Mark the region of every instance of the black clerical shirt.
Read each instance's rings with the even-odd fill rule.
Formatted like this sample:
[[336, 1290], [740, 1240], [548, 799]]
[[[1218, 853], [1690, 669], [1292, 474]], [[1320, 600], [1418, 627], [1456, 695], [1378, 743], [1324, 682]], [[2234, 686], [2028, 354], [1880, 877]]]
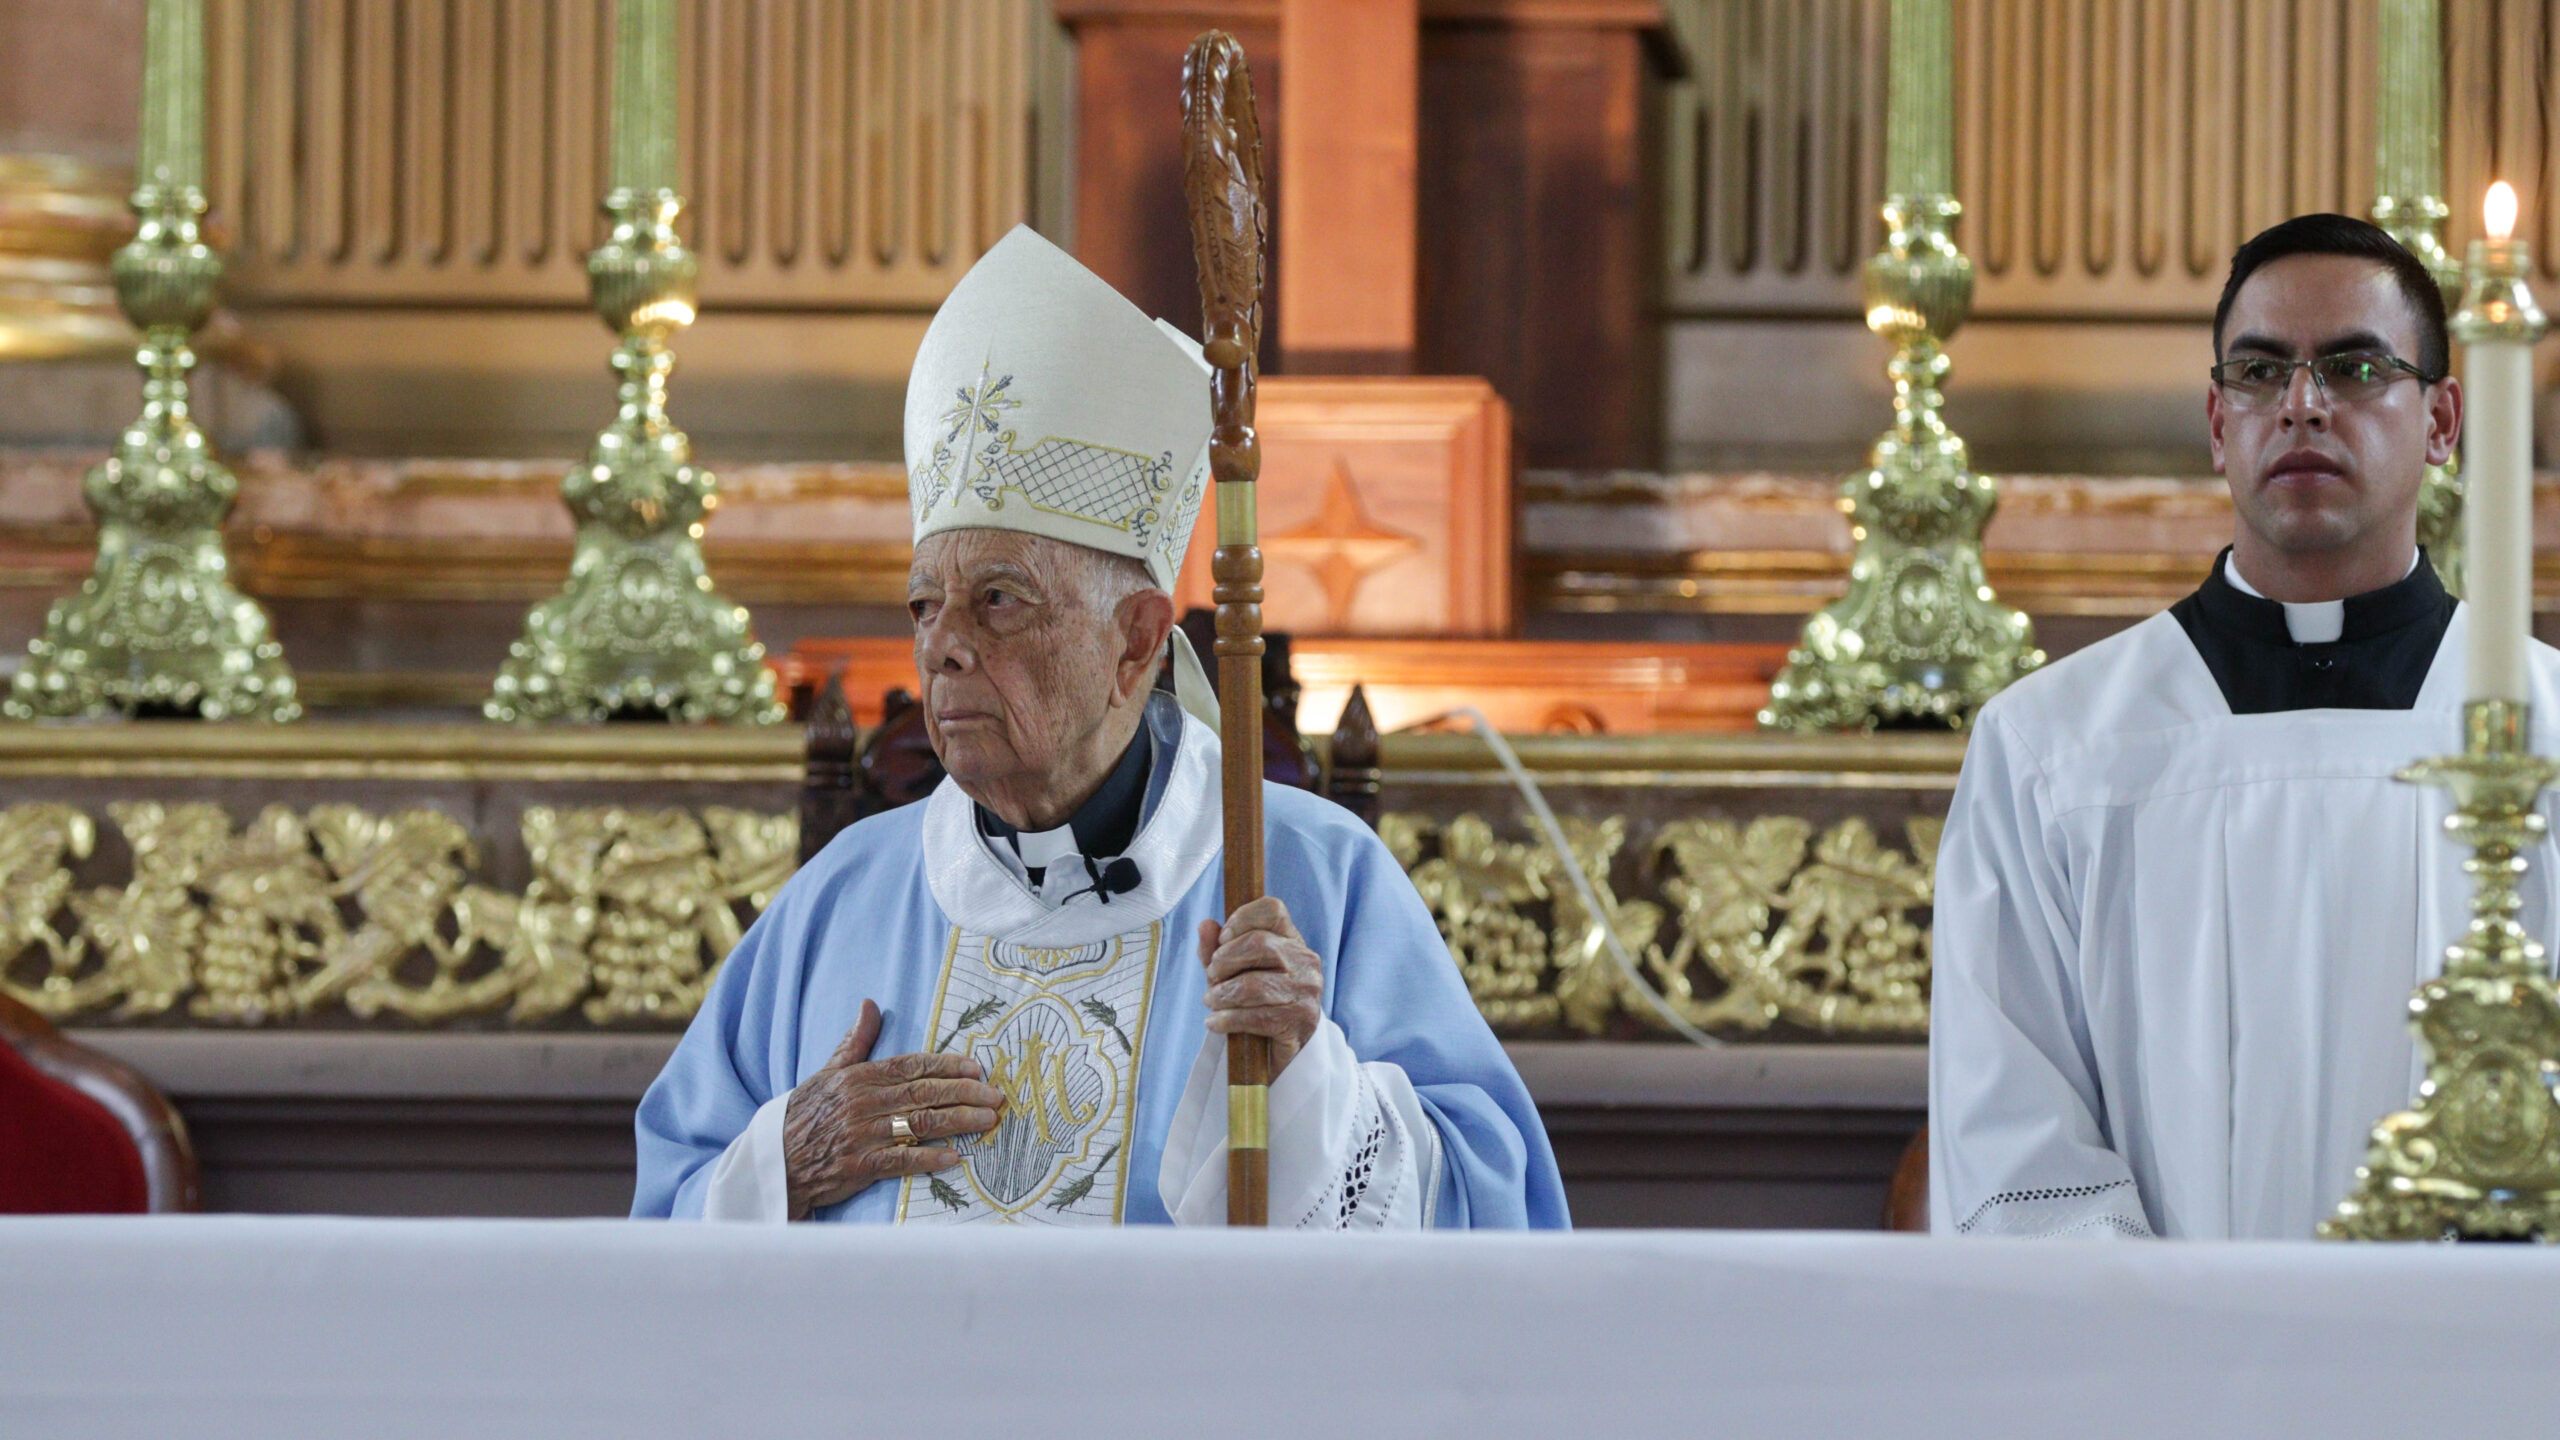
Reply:
[[2341, 637], [2332, 642], [2303, 644], [2291, 639], [2283, 604], [2245, 593], [2231, 584], [2226, 571], [2231, 552], [2226, 548], [2201, 587], [2170, 610], [2199, 652], [2234, 714], [2255, 714], [2317, 708], [2410, 709], [2422, 688], [2458, 602], [2445, 589], [2422, 551], [2411, 574], [2393, 585], [2345, 599]]
[[[1071, 814], [1069, 821], [1080, 854], [1098, 860], [1122, 854], [1134, 838], [1144, 813], [1153, 746], [1152, 727], [1143, 723], [1114, 767], [1096, 791]], [[1012, 843], [1019, 831], [982, 805], [974, 806], [980, 833]], [[1027, 876], [1036, 888], [1043, 872], [1033, 868]]]

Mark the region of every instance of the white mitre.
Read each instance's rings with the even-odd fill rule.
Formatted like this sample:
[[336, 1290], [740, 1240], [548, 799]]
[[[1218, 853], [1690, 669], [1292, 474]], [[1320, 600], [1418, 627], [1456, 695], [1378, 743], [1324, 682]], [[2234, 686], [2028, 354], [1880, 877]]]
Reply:
[[[1159, 588], [1173, 590], [1209, 479], [1210, 371], [1196, 343], [1165, 322], [1152, 320], [1068, 254], [1028, 227], [1017, 226], [978, 260], [942, 303], [921, 344], [907, 388], [904, 439], [915, 543], [945, 530], [979, 526], [1036, 534], [1139, 560]], [[1174, 633], [1177, 687], [1186, 708], [1215, 725], [1215, 695], [1178, 627]]]

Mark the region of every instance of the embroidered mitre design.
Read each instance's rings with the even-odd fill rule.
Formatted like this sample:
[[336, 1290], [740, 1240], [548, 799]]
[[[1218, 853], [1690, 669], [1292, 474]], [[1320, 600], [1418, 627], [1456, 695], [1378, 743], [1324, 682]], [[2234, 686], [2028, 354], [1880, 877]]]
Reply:
[[1161, 923], [1089, 944], [1059, 947], [1024, 946], [955, 928], [932, 1023], [936, 1051], [969, 1054], [1008, 1099], [994, 1130], [952, 1142], [960, 1166], [902, 1181], [897, 1218], [903, 1223], [1115, 1224], [1123, 1214], [1139, 1058], [1163, 935]]
[[1140, 560], [1160, 586], [1172, 589], [1205, 492], [1211, 423], [1205, 363], [1188, 337], [1143, 315], [1108, 285], [1037, 233], [1019, 226], [978, 261], [941, 306], [919, 350], [907, 391], [905, 434], [915, 541], [952, 528], [992, 527], [1043, 535]]

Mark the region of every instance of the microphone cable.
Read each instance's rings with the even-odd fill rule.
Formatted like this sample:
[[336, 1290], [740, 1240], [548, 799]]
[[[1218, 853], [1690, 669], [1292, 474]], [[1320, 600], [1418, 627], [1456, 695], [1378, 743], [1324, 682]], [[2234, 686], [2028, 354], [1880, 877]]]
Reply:
[[[1692, 1044], [1711, 1049], [1725, 1048], [1726, 1042], [1696, 1027], [1644, 976], [1616, 932], [1610, 913], [1601, 906], [1587, 872], [1572, 850], [1558, 820], [1539, 787], [1500, 732], [1476, 706], [1464, 706], [1401, 728], [1405, 732], [1446, 719], [1465, 719], [1493, 753], [1532, 812], [1588, 915], [1592, 916], [1594, 933], [1624, 978], [1669, 1028]], [[1588, 960], [1594, 946], [1586, 941], [1581, 958]]]

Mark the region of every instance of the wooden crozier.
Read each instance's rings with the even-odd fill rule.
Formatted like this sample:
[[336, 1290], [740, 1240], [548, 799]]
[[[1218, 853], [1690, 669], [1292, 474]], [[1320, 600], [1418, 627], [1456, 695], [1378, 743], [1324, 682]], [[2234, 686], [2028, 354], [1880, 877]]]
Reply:
[[[1185, 185], [1203, 305], [1204, 351], [1210, 366], [1214, 428], [1211, 443], [1218, 541], [1213, 564], [1219, 702], [1222, 716], [1225, 904], [1228, 914], [1264, 895], [1262, 779], [1262, 556], [1258, 547], [1256, 491], [1261, 456], [1253, 426], [1256, 359], [1260, 336], [1266, 220], [1260, 138], [1243, 47], [1223, 30], [1199, 35], [1186, 54], [1182, 101]], [[1261, 1036], [1230, 1035], [1228, 1225], [1267, 1226], [1269, 1041]]]

